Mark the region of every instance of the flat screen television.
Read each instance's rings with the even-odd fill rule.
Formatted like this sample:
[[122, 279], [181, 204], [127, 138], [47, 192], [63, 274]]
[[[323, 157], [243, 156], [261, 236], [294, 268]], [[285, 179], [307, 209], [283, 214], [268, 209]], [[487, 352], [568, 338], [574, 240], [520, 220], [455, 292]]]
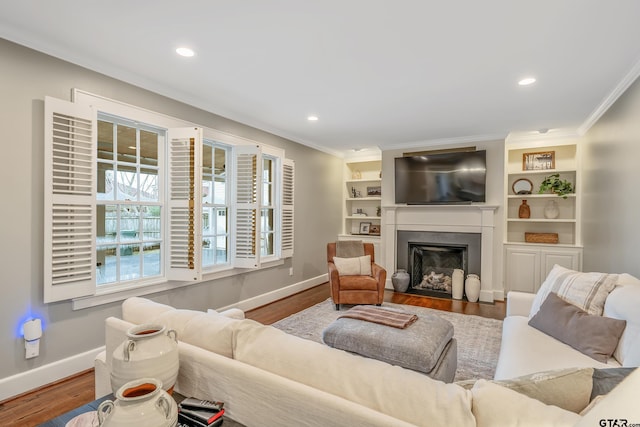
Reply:
[[395, 158], [395, 203], [400, 204], [457, 204], [477, 202], [485, 202], [486, 178], [486, 150], [457, 152], [424, 155]]

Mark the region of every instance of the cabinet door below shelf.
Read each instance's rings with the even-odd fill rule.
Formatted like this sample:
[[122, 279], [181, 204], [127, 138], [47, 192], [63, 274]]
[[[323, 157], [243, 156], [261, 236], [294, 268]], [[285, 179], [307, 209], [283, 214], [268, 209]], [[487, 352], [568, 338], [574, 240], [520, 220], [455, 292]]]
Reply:
[[581, 271], [581, 252], [578, 250], [565, 250], [563, 251], [550, 249], [552, 250], [547, 250], [541, 251], [541, 265], [543, 278], [544, 280], [555, 264], [557, 264], [561, 266], [572, 270]]
[[506, 263], [505, 286], [507, 291], [511, 290], [524, 292], [535, 293], [540, 285], [540, 251], [536, 249], [519, 248], [507, 247], [505, 252], [506, 256]]
[[505, 247], [505, 287], [508, 292], [509, 290], [533, 293], [536, 293], [552, 268], [557, 264], [561, 266], [572, 270], [581, 271], [582, 253], [582, 249], [577, 247], [563, 247], [513, 245]]

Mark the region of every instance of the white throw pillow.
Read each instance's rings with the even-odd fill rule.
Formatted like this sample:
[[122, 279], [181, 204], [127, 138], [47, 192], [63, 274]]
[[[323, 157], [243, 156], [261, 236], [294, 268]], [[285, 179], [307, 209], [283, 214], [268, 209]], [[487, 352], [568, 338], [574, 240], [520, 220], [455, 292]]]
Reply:
[[559, 297], [592, 315], [602, 316], [604, 304], [608, 295], [615, 287], [618, 280], [618, 274], [609, 274], [594, 272], [578, 272], [555, 264], [537, 293], [531, 308], [529, 318], [531, 318], [539, 311], [540, 307], [550, 292], [556, 293]]
[[338, 271], [339, 275], [343, 276], [354, 275], [366, 275], [371, 276], [372, 272], [371, 267], [371, 258], [370, 254], [365, 256], [348, 258], [333, 257], [333, 261]]
[[582, 418], [577, 414], [552, 405], [548, 405], [507, 388], [485, 380], [478, 380], [472, 389], [473, 397], [473, 403], [472, 410], [477, 422], [477, 427], [498, 427], [503, 426], [507, 427], [518, 426], [523, 427], [527, 426], [536, 427], [543, 426], [547, 427], [556, 426], [573, 426]]

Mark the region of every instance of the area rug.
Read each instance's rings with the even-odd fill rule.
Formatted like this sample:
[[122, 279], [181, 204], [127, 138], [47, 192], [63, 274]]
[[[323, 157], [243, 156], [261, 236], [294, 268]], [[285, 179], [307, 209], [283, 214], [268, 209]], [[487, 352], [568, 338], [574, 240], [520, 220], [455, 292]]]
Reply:
[[[384, 302], [381, 306], [401, 309], [411, 313], [426, 310], [452, 323], [454, 327], [454, 337], [457, 341], [458, 351], [458, 364], [454, 381], [459, 381], [473, 379], [493, 379], [497, 363], [500, 346], [502, 329], [502, 321], [473, 315], [467, 315], [407, 305], [402, 305]], [[336, 311], [332, 299], [328, 299], [307, 309], [292, 315], [273, 324], [277, 328], [296, 336], [322, 343], [322, 331], [350, 306], [343, 306], [341, 311]]]

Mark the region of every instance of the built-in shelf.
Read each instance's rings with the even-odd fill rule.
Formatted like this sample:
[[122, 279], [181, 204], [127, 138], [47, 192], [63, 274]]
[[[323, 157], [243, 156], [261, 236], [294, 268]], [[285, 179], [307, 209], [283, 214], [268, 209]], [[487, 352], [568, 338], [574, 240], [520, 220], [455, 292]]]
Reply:
[[[558, 196], [554, 194], [544, 194], [535, 193], [531, 194], [527, 194], [511, 195], [506, 196], [510, 199], [525, 199], [544, 198], [561, 199], [565, 196]], [[571, 194], [566, 194], [567, 198], [574, 198], [577, 196], [573, 193]]]
[[532, 222], [547, 223], [575, 223], [576, 219], [575, 218], [571, 219], [559, 219], [534, 218], [510, 218], [506, 220], [509, 222], [529, 222], [534, 223]]
[[381, 183], [382, 180], [379, 178], [374, 178], [370, 179], [365, 178], [361, 179], [349, 179], [345, 181], [347, 184], [354, 183], [367, 183], [374, 182]]
[[[381, 157], [374, 156], [361, 159], [354, 159], [346, 161], [344, 165], [344, 178], [343, 231], [337, 238], [342, 240], [356, 239], [370, 242], [374, 244], [374, 251], [380, 256], [381, 230], [381, 192], [382, 180], [380, 175], [382, 167]], [[360, 234], [359, 231], [365, 231], [372, 230], [375, 234]]]
[[[504, 287], [506, 291], [536, 292], [540, 285], [551, 269], [556, 264], [570, 269], [581, 270], [582, 264], [580, 193], [581, 189], [580, 157], [579, 146], [576, 140], [545, 139], [541, 137], [540, 141], [509, 141], [505, 144], [504, 207]], [[553, 174], [559, 174], [561, 180], [567, 180], [572, 183], [576, 192], [562, 197], [549, 193], [543, 194], [537, 193], [545, 177]], [[523, 170], [523, 158], [533, 153], [545, 153], [552, 152], [555, 169], [537, 170]], [[525, 241], [527, 233], [556, 234], [558, 243], [530, 243]], [[524, 178], [531, 182], [532, 194], [514, 194], [513, 187], [514, 182]], [[545, 218], [545, 210], [554, 201], [559, 217], [552, 219]], [[522, 200], [526, 200], [530, 213], [530, 218], [518, 218]]]
[[377, 196], [370, 196], [372, 197], [368, 197], [346, 198], [347, 201], [380, 201], [381, 199], [381, 197]]
[[509, 175], [516, 176], [541, 175], [549, 175], [557, 173], [575, 173], [575, 169], [547, 169], [545, 170], [533, 170], [519, 171], [509, 172]]

